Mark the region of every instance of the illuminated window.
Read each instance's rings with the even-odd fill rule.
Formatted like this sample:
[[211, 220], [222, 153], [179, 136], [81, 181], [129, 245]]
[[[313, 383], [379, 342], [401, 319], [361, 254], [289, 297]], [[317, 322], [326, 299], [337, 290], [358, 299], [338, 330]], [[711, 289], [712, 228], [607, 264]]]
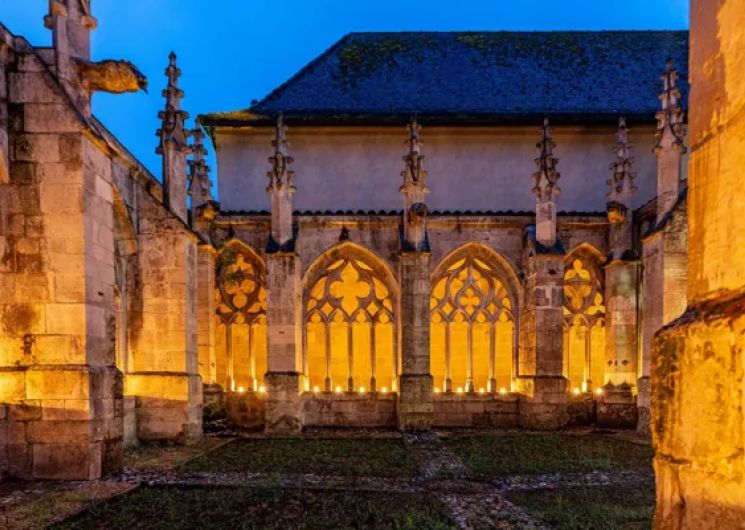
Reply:
[[460, 389], [471, 391], [483, 388], [493, 391], [499, 388], [510, 388], [513, 370], [514, 352], [514, 331], [513, 302], [496, 265], [471, 255], [455, 259], [433, 283], [430, 305], [431, 313], [431, 370], [434, 380], [434, 386], [448, 391]]
[[330, 391], [338, 387], [350, 391], [358, 391], [363, 388], [373, 391], [384, 388], [394, 389], [396, 372], [393, 286], [383, 273], [377, 273], [367, 255], [350, 247], [343, 247], [338, 258], [313, 278], [311, 287], [305, 292], [305, 370], [308, 380], [306, 387], [310, 389], [317, 387]]
[[219, 321], [216, 344], [217, 378], [232, 390], [243, 387], [255, 391], [264, 384], [263, 378], [267, 368], [266, 339], [266, 292], [265, 267], [258, 257], [247, 247], [234, 240], [223, 250], [218, 261], [216, 287], [215, 294]]
[[600, 386], [604, 385], [605, 342], [605, 331], [604, 324], [605, 310], [601, 276], [597, 262], [593, 257], [574, 254], [567, 262], [564, 278], [564, 374], [569, 381], [570, 388], [589, 392], [593, 385]]

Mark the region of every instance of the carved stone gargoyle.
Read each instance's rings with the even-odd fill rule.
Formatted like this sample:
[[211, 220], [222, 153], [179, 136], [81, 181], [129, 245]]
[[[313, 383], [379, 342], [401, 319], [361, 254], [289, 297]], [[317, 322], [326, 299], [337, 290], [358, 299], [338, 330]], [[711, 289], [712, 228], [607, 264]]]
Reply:
[[136, 92], [140, 90], [147, 92], [148, 82], [146, 77], [131, 62], [123, 60], [105, 60], [97, 62], [90, 62], [78, 60], [76, 65], [83, 87], [91, 92], [100, 91], [114, 93]]

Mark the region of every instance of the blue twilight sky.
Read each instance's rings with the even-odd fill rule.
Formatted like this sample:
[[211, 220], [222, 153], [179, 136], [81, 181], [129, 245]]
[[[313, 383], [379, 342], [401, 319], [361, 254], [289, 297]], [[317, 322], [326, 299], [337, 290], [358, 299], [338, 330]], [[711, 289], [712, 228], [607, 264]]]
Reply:
[[[109, 58], [131, 60], [150, 79], [149, 93], [119, 95], [97, 94], [94, 100], [94, 113], [160, 179], [160, 161], [154, 151], [156, 145], [157, 113], [163, 105], [160, 92], [165, 83], [163, 75], [169, 51], [175, 50], [183, 75], [181, 82], [186, 95], [182, 105], [193, 117], [201, 113], [247, 108], [253, 98], [259, 99], [347, 33], [353, 31], [444, 30], [530, 30], [683, 29], [688, 28], [688, 0], [476, 0], [414, 2], [398, 0], [92, 0], [92, 8], [100, 24], [93, 41], [94, 60]], [[24, 36], [35, 45], [49, 45], [52, 38], [41, 22], [47, 10], [48, 0], [0, 0], [0, 20], [11, 32]]]

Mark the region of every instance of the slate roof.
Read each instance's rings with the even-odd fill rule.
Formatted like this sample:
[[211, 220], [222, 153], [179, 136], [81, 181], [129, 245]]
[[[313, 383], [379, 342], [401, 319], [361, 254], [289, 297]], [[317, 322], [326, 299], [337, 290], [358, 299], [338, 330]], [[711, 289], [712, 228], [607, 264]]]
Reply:
[[291, 78], [247, 110], [201, 116], [200, 121], [206, 126], [270, 123], [281, 110], [287, 121], [314, 123], [384, 123], [405, 121], [411, 113], [417, 113], [421, 122], [523, 122], [532, 124], [545, 115], [551, 116], [554, 122], [615, 122], [620, 113], [636, 121], [652, 121], [659, 106], [660, 76], [669, 57], [681, 74], [680, 85], [685, 98], [687, 94], [688, 31], [550, 31], [546, 32], [448, 32], [354, 33], [348, 34]]

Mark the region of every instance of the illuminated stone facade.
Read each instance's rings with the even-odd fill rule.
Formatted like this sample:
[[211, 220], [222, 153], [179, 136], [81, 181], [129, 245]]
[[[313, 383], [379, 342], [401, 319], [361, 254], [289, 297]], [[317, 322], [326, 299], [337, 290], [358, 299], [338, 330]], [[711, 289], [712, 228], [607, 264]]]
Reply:
[[[200, 117], [200, 128], [187, 130], [176, 55], [168, 57], [156, 149], [162, 157], [162, 185], [90, 113], [92, 91], [127, 92], [145, 87], [145, 79], [126, 61], [91, 62], [89, 36], [96, 23], [80, 0], [54, 0], [47, 21], [54, 34], [54, 48], [38, 48], [0, 28], [0, 472], [26, 478], [94, 478], [118, 466], [123, 447], [154, 440], [187, 443], [201, 435], [202, 401], [223, 403], [235, 423], [273, 433], [296, 433], [307, 427], [368, 427], [425, 430], [435, 427], [517, 427], [553, 429], [579, 422], [634, 427], [639, 399], [642, 430], [648, 417], [651, 334], [682, 311], [687, 251], [682, 110], [674, 70], [660, 63], [628, 102], [627, 122], [615, 111], [593, 116], [585, 107], [502, 119], [498, 114], [447, 120], [409, 101], [410, 110], [342, 123], [288, 110], [259, 115], [252, 111]], [[205, 155], [205, 132], [217, 148], [222, 205], [213, 199]], [[679, 57], [686, 34], [664, 32], [643, 38], [665, 41]], [[577, 36], [582, 46], [609, 47], [600, 33]], [[655, 95], [663, 92], [655, 141]], [[442, 37], [457, 46], [473, 46], [458, 35]], [[640, 35], [609, 36], [633, 43]], [[664, 191], [664, 200], [654, 201], [656, 187]], [[554, 39], [514, 34], [513, 39]]]

